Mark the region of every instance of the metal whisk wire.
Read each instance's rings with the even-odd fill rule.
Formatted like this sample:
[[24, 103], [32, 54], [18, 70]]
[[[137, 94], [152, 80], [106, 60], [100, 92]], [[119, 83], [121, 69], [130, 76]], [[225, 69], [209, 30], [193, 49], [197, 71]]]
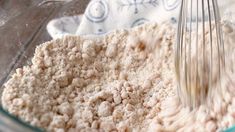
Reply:
[[[219, 9], [218, 5], [217, 0], [182, 0], [181, 5], [177, 33], [177, 40], [175, 56], [175, 65], [176, 75], [178, 83], [178, 91], [181, 101], [186, 105], [193, 107], [195, 107], [205, 102], [206, 99], [211, 97], [212, 92], [217, 90], [211, 88], [216, 79], [218, 83], [219, 82], [224, 70], [225, 65], [224, 52], [224, 46], [220, 20]], [[213, 39], [213, 35], [216, 36], [216, 40]], [[206, 28], [206, 24], [209, 29], [207, 32]]]

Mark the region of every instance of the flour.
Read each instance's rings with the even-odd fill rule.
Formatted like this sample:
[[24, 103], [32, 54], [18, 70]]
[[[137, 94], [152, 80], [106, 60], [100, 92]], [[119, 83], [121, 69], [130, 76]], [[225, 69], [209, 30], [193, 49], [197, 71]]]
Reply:
[[[218, 101], [222, 102], [211, 109], [207, 109], [204, 105], [192, 112], [187, 108], [183, 108], [180, 103], [176, 93], [176, 84], [174, 76], [174, 54], [173, 45], [175, 42], [175, 31], [167, 24], [159, 25], [153, 24], [150, 24], [129, 30], [122, 30], [116, 31], [104, 37], [95, 38], [83, 37], [74, 37], [70, 36], [45, 43], [37, 47], [32, 61], [32, 65], [17, 69], [10, 80], [6, 83], [2, 97], [2, 103], [3, 107], [13, 114], [31, 124], [45, 129], [49, 131], [67, 131], [71, 132], [78, 131], [165, 131], [173, 131], [178, 130], [185, 131], [189, 130], [200, 131], [213, 131], [233, 125], [235, 116], [235, 99], [231, 92], [224, 92], [229, 96], [218, 97]], [[229, 35], [233, 34], [233, 30], [229, 29]], [[234, 91], [234, 86], [229, 89]]]

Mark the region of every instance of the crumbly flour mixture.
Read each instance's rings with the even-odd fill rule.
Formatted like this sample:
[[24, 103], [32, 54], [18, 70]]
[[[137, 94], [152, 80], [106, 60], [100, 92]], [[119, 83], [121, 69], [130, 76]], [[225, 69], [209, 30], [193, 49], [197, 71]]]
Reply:
[[[207, 131], [212, 132], [222, 128], [226, 128], [235, 124], [235, 86], [230, 83], [225, 83], [223, 96], [216, 96], [214, 105], [211, 109], [207, 109], [204, 105], [193, 111], [182, 107], [176, 93], [176, 86], [174, 68], [174, 57], [175, 31], [168, 24], [159, 25], [153, 24], [150, 24], [129, 30], [120, 30], [103, 37], [98, 38], [84, 37], [68, 37], [51, 41], [38, 46], [32, 61], [32, 65], [17, 69], [16, 72], [6, 84], [2, 97], [2, 104], [8, 111], [33, 125], [43, 128], [49, 131], [63, 132], [64, 131], [72, 132], [81, 131], [91, 132], [102, 131], [106, 132], [115, 131], [125, 132], [126, 131], [180, 131]], [[234, 34], [233, 30], [228, 27], [226, 29], [227, 35]], [[227, 44], [235, 41], [231, 39], [226, 41]]]

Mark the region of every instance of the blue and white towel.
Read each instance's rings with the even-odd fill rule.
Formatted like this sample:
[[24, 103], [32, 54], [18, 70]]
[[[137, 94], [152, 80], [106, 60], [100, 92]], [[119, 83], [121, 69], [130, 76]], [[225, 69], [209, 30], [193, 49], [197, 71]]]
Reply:
[[[48, 23], [47, 29], [52, 38], [59, 38], [65, 35], [81, 35], [94, 34], [99, 35], [104, 34], [114, 29], [129, 28], [137, 26], [147, 22], [155, 22], [160, 23], [165, 21], [169, 21], [176, 25], [177, 19], [180, 6], [182, 0], [91, 0], [86, 9], [84, 14], [76, 16], [68, 17], [64, 17], [53, 20]], [[219, 0], [219, 5], [224, 18], [230, 20], [235, 23], [235, 0]]]

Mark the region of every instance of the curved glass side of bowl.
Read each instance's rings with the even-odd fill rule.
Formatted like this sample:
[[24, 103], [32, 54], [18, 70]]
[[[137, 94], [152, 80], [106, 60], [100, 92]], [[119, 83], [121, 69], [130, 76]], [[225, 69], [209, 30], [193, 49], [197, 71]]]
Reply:
[[[55, 18], [64, 17], [62, 16], [78, 15], [84, 12], [85, 8], [89, 1], [89, 0], [31, 0], [0, 0], [0, 101], [1, 103], [1, 95], [4, 88], [4, 83], [9, 79], [16, 69], [25, 65], [31, 65], [31, 59], [34, 53], [36, 46], [52, 39], [48, 33], [46, 27], [49, 21]], [[21, 120], [17, 117], [9, 113], [4, 109], [0, 103], [0, 131], [7, 132], [40, 132], [45, 130], [35, 127], [31, 126], [30, 124]]]

